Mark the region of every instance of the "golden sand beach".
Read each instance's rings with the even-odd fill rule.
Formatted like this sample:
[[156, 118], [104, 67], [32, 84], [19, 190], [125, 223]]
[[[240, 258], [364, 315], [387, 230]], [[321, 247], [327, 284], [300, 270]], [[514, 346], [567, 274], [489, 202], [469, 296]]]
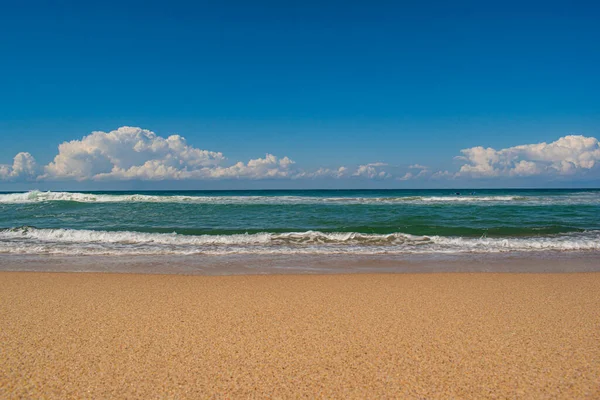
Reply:
[[600, 273], [544, 274], [465, 273], [353, 275], [187, 276], [79, 273], [47, 273], [1, 272], [0, 277], [0, 397], [5, 398], [316, 398], [600, 398]]

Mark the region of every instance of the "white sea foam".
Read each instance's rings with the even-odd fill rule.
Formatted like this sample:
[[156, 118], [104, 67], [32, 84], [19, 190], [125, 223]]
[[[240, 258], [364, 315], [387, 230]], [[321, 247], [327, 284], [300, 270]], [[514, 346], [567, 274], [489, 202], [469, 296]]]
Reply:
[[9, 229], [0, 231], [0, 240], [9, 239], [30, 239], [49, 242], [78, 243], [135, 244], [182, 245], [202, 246], [211, 245], [226, 245], [303, 244], [342, 244], [367, 244], [402, 243], [408, 241], [417, 241], [429, 240], [425, 237], [399, 233], [387, 234], [366, 234], [350, 232], [341, 232], [325, 233], [316, 231], [281, 233], [269, 233], [218, 235], [182, 235], [174, 233], [151, 233], [126, 231], [122, 232], [63, 229], [40, 229], [28, 227]]
[[13, 204], [55, 202], [104, 203], [186, 203], [209, 204], [393, 204], [397, 204], [476, 203], [488, 203], [492, 204], [503, 203], [526, 204], [600, 204], [600, 193], [589, 193], [583, 196], [574, 193], [566, 195], [550, 196], [481, 195], [417, 196], [383, 197], [347, 197], [287, 196], [274, 195], [246, 196], [166, 195], [126, 194], [100, 194], [69, 192], [53, 192], [32, 191], [23, 193], [0, 194], [0, 204]]
[[269, 233], [222, 235], [203, 235], [191, 236], [175, 234], [132, 232], [117, 232], [63, 229], [40, 229], [25, 227], [0, 231], [0, 253], [12, 254], [132, 255], [207, 254], [211, 255], [232, 254], [402, 254], [445, 253], [485, 253], [547, 251], [600, 251], [600, 231], [593, 231], [540, 237], [500, 238], [473, 238], [430, 236], [416, 236], [402, 233], [384, 234], [370, 234], [338, 232], [330, 233], [312, 231], [287, 233]]

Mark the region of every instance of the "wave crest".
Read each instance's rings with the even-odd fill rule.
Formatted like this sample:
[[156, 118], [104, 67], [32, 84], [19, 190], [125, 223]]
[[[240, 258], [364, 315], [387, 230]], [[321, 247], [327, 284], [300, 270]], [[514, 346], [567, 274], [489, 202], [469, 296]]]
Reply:
[[600, 196], [580, 198], [571, 196], [550, 196], [546, 197], [505, 195], [471, 195], [459, 196], [455, 195], [441, 196], [403, 196], [381, 197], [330, 197], [279, 195], [257, 195], [253, 196], [241, 195], [214, 196], [204, 195], [172, 195], [126, 194], [103, 194], [68, 192], [53, 192], [32, 191], [23, 193], [0, 194], [0, 204], [12, 204], [58, 202], [101, 203], [180, 203], [203, 204], [397, 204], [410, 204], [497, 203], [509, 203], [513, 202], [526, 203], [545, 203], [560, 202], [577, 203], [581, 202], [590, 203], [600, 203]]
[[0, 230], [0, 253], [29, 254], [110, 254], [118, 255], [189, 254], [241, 254], [245, 253], [260, 254], [394, 254], [435, 253], [493, 253], [515, 251], [525, 252], [536, 251], [600, 251], [600, 231], [593, 231], [537, 237], [499, 238], [474, 238], [431, 236], [416, 236], [399, 232], [390, 234], [370, 234], [351, 232], [326, 232], [310, 231], [304, 232], [219, 235], [187, 235], [158, 233], [101, 231], [62, 229], [40, 229], [27, 227]]

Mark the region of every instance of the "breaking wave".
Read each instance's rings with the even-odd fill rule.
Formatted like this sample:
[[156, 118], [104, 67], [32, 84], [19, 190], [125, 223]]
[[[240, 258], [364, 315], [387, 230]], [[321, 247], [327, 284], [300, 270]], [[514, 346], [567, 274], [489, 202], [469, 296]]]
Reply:
[[104, 203], [181, 203], [204, 204], [386, 204], [403, 203], [407, 204], [464, 203], [506, 203], [517, 202], [521, 204], [557, 203], [580, 204], [600, 204], [600, 195], [579, 197], [575, 194], [564, 196], [544, 196], [488, 195], [408, 196], [382, 197], [334, 197], [275, 195], [239, 196], [180, 195], [118, 194], [103, 194], [68, 192], [53, 192], [31, 191], [24, 193], [16, 193], [0, 194], [0, 204], [15, 204], [53, 202]]
[[0, 230], [0, 253], [11, 254], [116, 255], [179, 255], [201, 254], [214, 255], [237, 254], [391, 254], [454, 253], [486, 253], [548, 251], [600, 251], [600, 231], [592, 231], [535, 237], [491, 238], [472, 238], [437, 236], [417, 236], [403, 233], [373, 234], [337, 232], [327, 233], [314, 231], [283, 233], [269, 233], [218, 235], [189, 235], [157, 233], [100, 231], [64, 229], [40, 229], [28, 227]]

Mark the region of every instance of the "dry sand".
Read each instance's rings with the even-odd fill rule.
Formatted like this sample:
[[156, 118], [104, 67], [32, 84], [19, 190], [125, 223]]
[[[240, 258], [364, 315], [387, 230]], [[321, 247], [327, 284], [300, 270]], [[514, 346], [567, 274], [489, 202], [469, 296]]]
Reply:
[[427, 274], [295, 276], [236, 276], [222, 277], [103, 274], [12, 273], [0, 273], [0, 398], [206, 398], [287, 397], [370, 398], [600, 398], [600, 273], [558, 274]]

